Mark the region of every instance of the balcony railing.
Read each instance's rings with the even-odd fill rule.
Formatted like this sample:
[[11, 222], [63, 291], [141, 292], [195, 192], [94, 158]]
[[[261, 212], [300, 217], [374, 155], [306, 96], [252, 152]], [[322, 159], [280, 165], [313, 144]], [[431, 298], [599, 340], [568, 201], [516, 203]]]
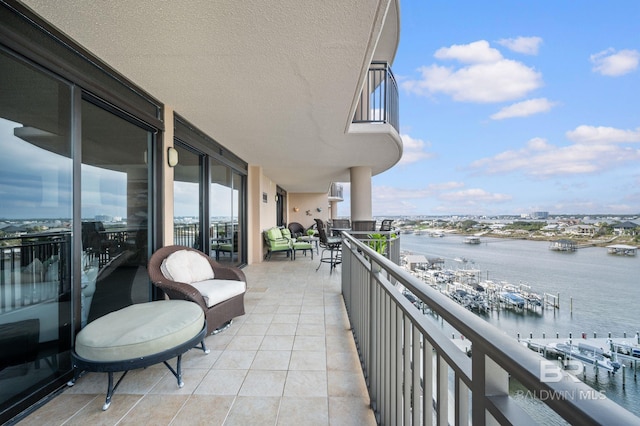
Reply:
[[335, 183], [331, 183], [330, 189], [328, 195], [330, 199], [343, 200], [343, 185], [333, 182]]
[[[472, 424], [536, 424], [542, 421], [535, 414], [544, 411], [545, 421], [559, 422], [563, 419], [573, 424], [638, 424], [640, 419], [582, 382], [577, 382], [553, 363], [554, 374], [547, 374], [550, 362], [546, 360], [413, 276], [407, 271], [377, 253], [359, 240], [345, 233], [343, 237], [342, 258], [342, 291], [371, 399], [371, 403], [379, 424]], [[439, 320], [448, 324], [472, 344], [468, 355], [452, 341], [437, 322], [427, 317], [408, 300], [398, 288], [402, 286], [426, 305]], [[533, 401], [528, 407], [509, 395], [509, 380], [518, 381]], [[550, 376], [555, 380], [542, 380]]]
[[361, 94], [358, 107], [354, 115], [353, 123], [387, 123], [391, 125], [399, 132], [399, 100], [397, 84], [390, 67], [388, 63], [373, 62], [369, 70], [366, 81]]

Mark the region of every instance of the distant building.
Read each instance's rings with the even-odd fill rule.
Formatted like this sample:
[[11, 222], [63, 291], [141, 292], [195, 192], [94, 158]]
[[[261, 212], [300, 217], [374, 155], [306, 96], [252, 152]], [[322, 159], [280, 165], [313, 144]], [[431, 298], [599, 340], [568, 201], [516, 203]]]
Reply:
[[549, 213], [545, 211], [538, 211], [532, 213], [531, 216], [532, 219], [540, 220], [544, 220], [548, 219], [549, 215]]
[[613, 225], [614, 232], [619, 235], [635, 235], [635, 230], [640, 226], [636, 224], [636, 223], [628, 221], [626, 221], [621, 223]]

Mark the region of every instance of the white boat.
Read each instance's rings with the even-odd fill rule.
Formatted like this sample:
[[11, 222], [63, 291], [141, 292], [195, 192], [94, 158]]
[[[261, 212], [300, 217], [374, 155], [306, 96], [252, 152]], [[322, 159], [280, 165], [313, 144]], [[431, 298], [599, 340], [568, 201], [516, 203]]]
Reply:
[[619, 362], [612, 360], [612, 356], [610, 352], [603, 349], [580, 342], [578, 345], [574, 345], [570, 342], [564, 343], [553, 343], [547, 346], [551, 349], [565, 356], [566, 359], [575, 359], [594, 366], [598, 368], [602, 368], [610, 372], [614, 373], [622, 366]]
[[500, 300], [508, 306], [520, 309], [523, 309], [525, 306], [525, 299], [517, 293], [504, 291], [504, 292], [499, 293]]
[[469, 236], [464, 238], [464, 243], [469, 244], [480, 244], [480, 237], [476, 236]]

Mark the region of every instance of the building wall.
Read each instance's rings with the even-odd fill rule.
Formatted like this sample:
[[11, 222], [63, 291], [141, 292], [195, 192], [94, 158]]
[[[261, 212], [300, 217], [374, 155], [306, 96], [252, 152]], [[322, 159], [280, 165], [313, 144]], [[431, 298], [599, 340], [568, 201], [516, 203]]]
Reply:
[[[329, 206], [327, 193], [288, 193], [288, 202], [287, 223], [298, 222], [307, 228], [314, 224], [314, 219], [319, 218], [326, 222], [329, 218]], [[317, 209], [321, 209], [320, 213]]]
[[161, 150], [163, 168], [162, 195], [163, 199], [162, 208], [162, 213], [164, 220], [162, 221], [163, 233], [163, 246], [173, 244], [174, 238], [173, 220], [174, 216], [174, 187], [173, 183], [174, 177], [174, 171], [172, 167], [169, 167], [167, 160], [167, 149], [174, 146], [174, 112], [172, 108], [165, 106], [163, 111], [164, 115], [165, 130], [161, 135]]

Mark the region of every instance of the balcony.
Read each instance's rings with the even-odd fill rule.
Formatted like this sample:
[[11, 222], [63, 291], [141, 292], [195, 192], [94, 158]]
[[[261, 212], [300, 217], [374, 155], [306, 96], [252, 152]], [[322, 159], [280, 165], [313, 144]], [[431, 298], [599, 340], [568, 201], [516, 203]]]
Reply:
[[342, 201], [344, 200], [343, 195], [343, 185], [338, 183], [333, 182], [335, 183], [331, 183], [331, 184], [328, 196], [329, 201]]
[[[249, 287], [246, 298], [246, 315], [236, 319], [228, 330], [205, 339], [210, 355], [194, 349], [183, 356], [184, 388], [177, 388], [174, 377], [161, 365], [130, 373], [115, 393], [112, 405], [105, 413], [101, 410], [106, 390], [106, 376], [91, 372], [23, 420], [25, 424], [63, 423], [92, 424], [100, 423], [167, 424], [455, 424], [541, 424], [540, 412], [547, 423], [598, 424], [637, 424], [640, 419], [604, 397], [578, 398], [594, 394], [591, 387], [569, 380], [543, 382], [540, 378], [540, 357], [409, 274], [349, 234], [343, 233], [342, 263], [332, 275], [324, 265], [317, 272], [318, 259], [300, 256], [295, 262], [283, 257], [245, 267]], [[452, 326], [474, 346], [468, 355], [397, 289], [405, 287], [443, 321]], [[514, 381], [534, 395], [554, 395], [558, 398], [534, 398], [528, 406], [510, 395], [509, 387]]]
[[375, 62], [371, 64], [359, 102], [359, 106], [354, 115], [353, 123], [377, 123], [390, 124], [399, 133], [399, 100], [397, 84], [394, 76], [388, 63], [379, 62]]

